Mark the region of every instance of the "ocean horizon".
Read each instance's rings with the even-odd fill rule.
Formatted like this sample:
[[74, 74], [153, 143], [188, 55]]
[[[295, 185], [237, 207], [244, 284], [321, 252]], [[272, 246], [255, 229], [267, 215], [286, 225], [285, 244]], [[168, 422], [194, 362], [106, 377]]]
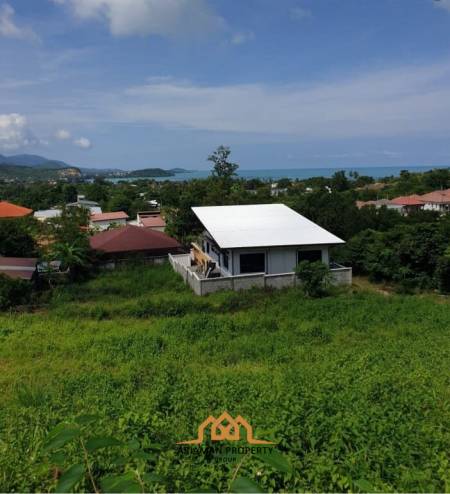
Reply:
[[[402, 170], [406, 170], [413, 172], [423, 172], [438, 168], [449, 168], [449, 166], [424, 165], [422, 166], [373, 166], [369, 167], [365, 166], [341, 167], [313, 168], [290, 168], [256, 169], [252, 170], [244, 169], [238, 169], [237, 174], [239, 177], [249, 179], [256, 178], [266, 180], [278, 180], [282, 178], [297, 179], [306, 179], [314, 177], [324, 177], [328, 178], [338, 171], [355, 172], [378, 179], [385, 177], [398, 176]], [[113, 182], [126, 181], [134, 181], [140, 179], [153, 179], [157, 181], [182, 181], [206, 178], [211, 175], [211, 170], [195, 170], [185, 173], [178, 173], [174, 176], [170, 177], [132, 177], [108, 179]]]

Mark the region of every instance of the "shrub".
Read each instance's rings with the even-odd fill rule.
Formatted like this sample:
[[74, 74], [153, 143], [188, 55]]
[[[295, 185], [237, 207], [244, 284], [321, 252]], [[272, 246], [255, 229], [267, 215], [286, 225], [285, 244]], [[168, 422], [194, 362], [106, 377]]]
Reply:
[[442, 293], [446, 293], [446, 294], [450, 293], [450, 257], [442, 256], [437, 263], [436, 271], [435, 275], [438, 289]]
[[12, 279], [4, 275], [0, 274], [0, 310], [4, 310], [9, 308], [29, 302], [31, 295], [31, 285], [27, 282], [23, 280]]
[[308, 261], [301, 261], [296, 268], [296, 274], [298, 278], [302, 283], [302, 287], [305, 294], [311, 297], [319, 297], [324, 295], [331, 284], [331, 274], [329, 268], [323, 262], [319, 261], [312, 262]]

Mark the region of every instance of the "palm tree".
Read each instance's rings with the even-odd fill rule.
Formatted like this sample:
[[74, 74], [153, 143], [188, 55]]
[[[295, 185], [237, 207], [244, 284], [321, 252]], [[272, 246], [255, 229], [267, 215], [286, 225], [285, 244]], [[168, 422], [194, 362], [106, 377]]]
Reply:
[[70, 277], [74, 278], [79, 271], [87, 266], [89, 261], [89, 248], [76, 242], [71, 243], [59, 242], [52, 245], [51, 255], [53, 259], [61, 261], [61, 269], [68, 269]]

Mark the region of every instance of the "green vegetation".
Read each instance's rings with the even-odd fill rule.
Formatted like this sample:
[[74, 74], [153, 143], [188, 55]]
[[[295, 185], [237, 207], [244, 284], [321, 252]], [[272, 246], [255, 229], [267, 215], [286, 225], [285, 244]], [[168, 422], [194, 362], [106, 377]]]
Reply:
[[37, 247], [33, 235], [36, 225], [33, 219], [28, 217], [23, 218], [5, 219], [0, 219], [0, 256], [15, 257], [33, 257], [37, 252]]
[[167, 177], [174, 176], [176, 172], [169, 171], [159, 168], [145, 168], [147, 169], [142, 169], [131, 171], [127, 174], [127, 176], [132, 177], [146, 177], [144, 178], [153, 177]]
[[[450, 448], [449, 430], [450, 320], [449, 302], [445, 297], [385, 295], [361, 291], [336, 291], [332, 297], [306, 299], [299, 290], [218, 293], [202, 299], [193, 295], [167, 265], [158, 267], [137, 266], [103, 274], [88, 282], [57, 287], [36, 313], [3, 313], [0, 317], [0, 491], [53, 491], [58, 480], [78, 491], [93, 491], [88, 475], [81, 475], [83, 452], [76, 441], [48, 446], [59, 423], [78, 424], [81, 416], [95, 416], [86, 433], [90, 448], [88, 461], [94, 479], [108, 479], [99, 489], [118, 490], [137, 472], [146, 472], [142, 480], [146, 491], [228, 490], [236, 464], [220, 464], [207, 457], [180, 455], [175, 443], [196, 437], [198, 425], [210, 414], [216, 417], [226, 409], [232, 416], [242, 415], [254, 427], [255, 437], [275, 441], [278, 449], [289, 461], [293, 472], [254, 456], [244, 457], [233, 489], [242, 490], [257, 483], [266, 491], [449, 491], [450, 485], [448, 452]], [[113, 445], [104, 439], [113, 437], [125, 446]], [[138, 462], [132, 449], [143, 452]]]
[[49, 168], [45, 168], [40, 166], [32, 167], [18, 165], [14, 165], [0, 162], [0, 180], [20, 180], [24, 181], [33, 180], [57, 180], [67, 175], [68, 176], [76, 177], [80, 176], [80, 170], [74, 167], [60, 168], [52, 167], [52, 163], [48, 163]]
[[309, 262], [311, 261], [304, 260], [297, 265], [295, 271], [298, 278], [302, 283], [301, 288], [306, 295], [312, 297], [317, 297], [324, 296], [331, 284], [331, 275], [329, 267], [321, 261]]
[[31, 299], [31, 284], [27, 281], [11, 278], [3, 274], [0, 274], [0, 311], [11, 307], [29, 303]]

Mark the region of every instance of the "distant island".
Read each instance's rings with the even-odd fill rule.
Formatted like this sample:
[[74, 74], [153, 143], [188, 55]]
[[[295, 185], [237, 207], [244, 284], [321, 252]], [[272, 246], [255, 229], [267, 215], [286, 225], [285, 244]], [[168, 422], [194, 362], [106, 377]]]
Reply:
[[107, 178], [155, 178], [172, 177], [180, 173], [188, 173], [191, 171], [181, 168], [174, 168], [166, 170], [158, 167], [154, 168], [147, 168], [129, 171], [112, 168], [99, 169], [95, 168], [79, 167], [72, 166], [62, 161], [49, 159], [38, 155], [21, 154], [10, 156], [0, 155], [0, 180], [16, 180], [20, 181], [37, 180], [48, 180], [90, 178], [98, 177]]

